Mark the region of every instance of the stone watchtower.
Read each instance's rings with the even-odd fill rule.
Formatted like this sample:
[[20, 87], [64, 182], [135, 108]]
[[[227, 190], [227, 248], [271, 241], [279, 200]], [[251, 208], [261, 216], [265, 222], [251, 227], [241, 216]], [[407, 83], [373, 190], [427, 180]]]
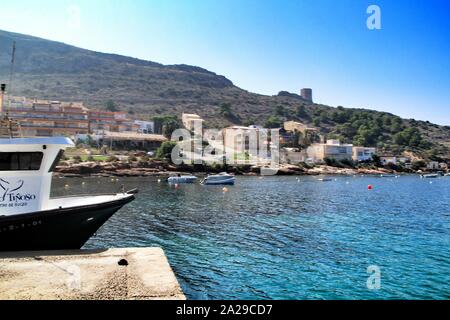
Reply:
[[312, 93], [312, 89], [308, 88], [304, 88], [302, 89], [301, 90], [301, 97], [305, 100], [311, 102], [313, 102]]

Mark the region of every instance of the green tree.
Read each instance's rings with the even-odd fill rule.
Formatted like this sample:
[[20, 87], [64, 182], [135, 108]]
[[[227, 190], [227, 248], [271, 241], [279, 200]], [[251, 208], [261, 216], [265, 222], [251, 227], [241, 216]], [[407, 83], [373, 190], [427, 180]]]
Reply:
[[319, 127], [321, 124], [320, 118], [315, 116], [314, 116], [312, 120], [313, 124], [315, 127]]
[[280, 128], [282, 125], [282, 123], [280, 119], [276, 116], [273, 116], [269, 117], [265, 124], [265, 127], [268, 128]]
[[168, 121], [164, 124], [162, 129], [162, 133], [165, 137], [169, 138], [171, 137], [173, 132], [177, 129], [179, 129], [179, 125], [178, 121], [173, 120], [169, 120], [171, 121]]
[[322, 123], [329, 123], [329, 119], [330, 120], [327, 112], [326, 111], [322, 111], [324, 112], [321, 112], [320, 116], [319, 116], [321, 124]]
[[247, 118], [246, 120], [244, 120], [242, 124], [244, 125], [242, 126], [248, 126], [253, 125], [255, 124], [255, 120], [252, 118], [251, 117]]
[[284, 107], [282, 105], [278, 105], [276, 106], [274, 111], [275, 115], [283, 117], [286, 115], [286, 111]]
[[232, 105], [229, 103], [223, 103], [220, 107], [220, 114], [225, 117], [228, 118], [233, 116]]
[[114, 112], [119, 111], [119, 110], [116, 104], [113, 100], [108, 100], [105, 104], [106, 109], [109, 111]]
[[167, 142], [163, 142], [159, 148], [157, 149], [155, 154], [156, 158], [161, 159], [171, 159], [171, 154], [173, 149], [176, 145], [178, 143], [171, 141], [165, 141]]
[[304, 149], [308, 148], [311, 144], [320, 142], [320, 136], [318, 132], [316, 131], [306, 130], [300, 137], [299, 146]]
[[399, 145], [402, 146], [413, 147], [419, 147], [422, 141], [422, 137], [419, 130], [417, 128], [413, 127], [409, 127], [398, 133], [394, 135], [394, 142]]
[[164, 116], [156, 116], [151, 119], [154, 121], [154, 129], [155, 133], [159, 134], [163, 134], [169, 137], [171, 136], [172, 132], [176, 129], [181, 127], [181, 125], [177, 117], [172, 115], [168, 115]]
[[234, 123], [240, 123], [242, 122], [240, 117], [237, 113], [236, 115], [232, 109], [232, 105], [229, 103], [223, 103], [220, 107], [220, 114], [225, 118]]
[[381, 161], [380, 157], [376, 154], [375, 153], [372, 157], [372, 162], [377, 166], [381, 166]]
[[298, 118], [302, 118], [303, 119], [308, 118], [308, 113], [307, 115], [306, 109], [304, 105], [300, 105], [296, 107], [296, 114]]

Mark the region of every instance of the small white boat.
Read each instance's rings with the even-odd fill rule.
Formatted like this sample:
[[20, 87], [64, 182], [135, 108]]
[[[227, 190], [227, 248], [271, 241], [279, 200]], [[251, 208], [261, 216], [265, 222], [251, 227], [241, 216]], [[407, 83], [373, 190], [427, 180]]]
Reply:
[[380, 177], [383, 178], [393, 178], [397, 177], [396, 175], [392, 174], [381, 174]]
[[327, 182], [334, 181], [330, 178], [320, 178], [316, 180], [323, 182]]
[[183, 176], [179, 175], [181, 176], [174, 176], [170, 177], [167, 179], [168, 183], [173, 184], [183, 184], [194, 183], [197, 181], [197, 177], [195, 176]]
[[201, 183], [205, 185], [234, 185], [236, 180], [234, 175], [223, 172], [217, 175], [208, 175]]
[[421, 175], [422, 178], [437, 178], [440, 176], [437, 174], [424, 174], [426, 175]]

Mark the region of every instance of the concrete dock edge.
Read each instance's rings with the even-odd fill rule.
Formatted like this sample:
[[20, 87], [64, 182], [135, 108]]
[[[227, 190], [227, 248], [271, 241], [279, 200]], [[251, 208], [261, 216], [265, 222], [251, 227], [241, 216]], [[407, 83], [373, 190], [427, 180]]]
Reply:
[[161, 248], [113, 248], [115, 249], [94, 250], [54, 251], [0, 253], [0, 300], [149, 300], [185, 300], [185, 297], [164, 252]]

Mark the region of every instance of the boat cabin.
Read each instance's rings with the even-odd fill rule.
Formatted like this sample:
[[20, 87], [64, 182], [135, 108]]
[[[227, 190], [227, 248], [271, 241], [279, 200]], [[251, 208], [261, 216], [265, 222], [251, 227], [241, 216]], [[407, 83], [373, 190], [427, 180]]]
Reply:
[[65, 149], [74, 145], [70, 139], [62, 137], [44, 137], [40, 138], [26, 138], [0, 139], [0, 216], [6, 216], [34, 212], [43, 210], [49, 207], [52, 173], [62, 156]]

